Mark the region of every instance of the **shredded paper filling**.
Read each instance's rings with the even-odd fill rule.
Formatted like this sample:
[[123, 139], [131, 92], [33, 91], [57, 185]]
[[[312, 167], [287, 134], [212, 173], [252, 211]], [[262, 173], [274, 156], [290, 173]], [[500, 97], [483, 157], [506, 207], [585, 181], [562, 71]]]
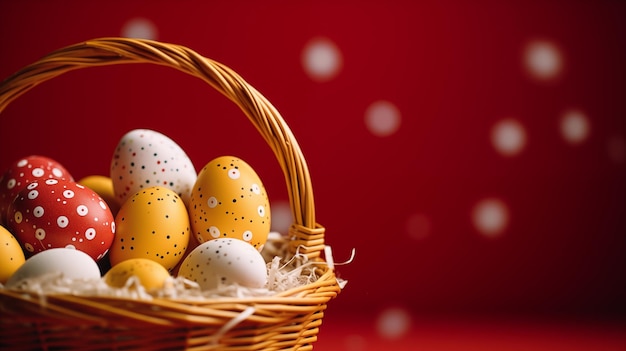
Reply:
[[[286, 261], [286, 238], [276, 233], [271, 233], [262, 253], [267, 263], [267, 285], [262, 288], [250, 288], [236, 284], [222, 285], [210, 290], [201, 290], [197, 283], [181, 276], [168, 278], [161, 289], [146, 290], [137, 277], [131, 276], [123, 287], [112, 287], [105, 283], [103, 278], [90, 280], [66, 279], [61, 272], [25, 279], [10, 289], [38, 294], [43, 299], [46, 295], [59, 294], [68, 294], [78, 296], [87, 296], [110, 297], [140, 300], [148, 300], [156, 298], [165, 298], [179, 300], [199, 300], [226, 297], [242, 298], [272, 296], [286, 291], [313, 283], [319, 279], [319, 269], [326, 265], [331, 270], [338, 264], [334, 262], [330, 248], [325, 250], [326, 262], [309, 260], [307, 256], [297, 252]], [[336, 277], [340, 288], [344, 287], [347, 281]], [[355, 255], [353, 249], [351, 258], [342, 264], [350, 263]], [[0, 289], [5, 289], [0, 283]]]

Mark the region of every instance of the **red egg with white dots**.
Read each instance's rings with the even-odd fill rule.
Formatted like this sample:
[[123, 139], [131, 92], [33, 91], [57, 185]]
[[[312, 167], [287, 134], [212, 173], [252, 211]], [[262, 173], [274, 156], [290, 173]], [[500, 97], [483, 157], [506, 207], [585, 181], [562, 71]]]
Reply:
[[7, 226], [21, 244], [26, 254], [31, 255], [52, 248], [72, 248], [85, 252], [95, 260], [101, 259], [108, 251], [113, 241], [115, 232], [115, 224], [113, 215], [105, 201], [94, 191], [75, 182], [57, 179], [47, 179], [32, 182], [19, 192], [15, 199], [9, 206], [7, 213]]
[[20, 191], [29, 184], [36, 180], [55, 179], [59, 179], [73, 181], [72, 175], [68, 172], [66, 168], [57, 161], [48, 157], [37, 155], [30, 155], [14, 162], [0, 177], [0, 223], [6, 223], [6, 216], [9, 205]]

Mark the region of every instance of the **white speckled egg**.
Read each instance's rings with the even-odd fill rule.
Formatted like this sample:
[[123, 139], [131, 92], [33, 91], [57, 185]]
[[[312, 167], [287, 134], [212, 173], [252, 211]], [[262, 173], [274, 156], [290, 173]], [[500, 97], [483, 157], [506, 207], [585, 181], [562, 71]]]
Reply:
[[170, 189], [160, 186], [147, 188], [137, 192], [122, 205], [115, 218], [116, 226], [116, 235], [109, 252], [109, 259], [112, 266], [116, 265], [123, 261], [134, 258], [144, 258], [152, 260], [164, 266], [167, 270], [171, 270], [181, 261], [189, 243], [190, 233], [189, 219], [186, 206], [178, 195]]
[[34, 278], [48, 274], [57, 273], [62, 273], [64, 278], [73, 279], [78, 279], [93, 280], [101, 278], [99, 267], [94, 259], [84, 252], [75, 249], [63, 248], [53, 248], [38, 253], [27, 259], [15, 272], [7, 281], [6, 287], [10, 288], [18, 285], [23, 279]]
[[189, 205], [189, 210], [192, 232], [200, 243], [217, 238], [229, 237], [246, 241], [260, 251], [265, 243], [270, 230], [270, 211], [269, 200], [262, 182], [253, 168], [241, 159], [231, 156], [223, 156], [210, 161], [199, 173], [191, 194]]
[[113, 182], [115, 196], [120, 204], [124, 203], [130, 196], [142, 189], [155, 186], [167, 187], [176, 193], [187, 203], [193, 186], [197, 178], [197, 174], [191, 160], [180, 146], [166, 135], [147, 129], [135, 129], [125, 134], [118, 143], [111, 162], [110, 175]]
[[195, 248], [184, 260], [180, 268], [178, 275], [198, 283], [202, 290], [208, 290], [216, 288], [221, 285], [227, 285], [235, 283], [239, 285], [251, 288], [263, 288], [267, 282], [267, 270], [265, 261], [259, 252], [252, 246], [242, 240], [230, 238], [218, 238], [204, 243]]

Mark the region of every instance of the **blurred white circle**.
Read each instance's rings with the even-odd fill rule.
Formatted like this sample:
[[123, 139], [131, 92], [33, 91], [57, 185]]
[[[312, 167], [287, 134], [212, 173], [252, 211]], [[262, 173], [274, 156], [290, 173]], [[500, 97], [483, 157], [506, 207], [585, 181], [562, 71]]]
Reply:
[[526, 144], [526, 134], [525, 129], [521, 123], [514, 119], [505, 119], [498, 122], [492, 127], [491, 134], [491, 141], [497, 152], [504, 156], [513, 156], [518, 154], [522, 151]]
[[330, 40], [326, 38], [315, 38], [305, 45], [302, 55], [302, 63], [305, 71], [309, 76], [312, 79], [316, 81], [328, 81], [335, 77], [339, 72], [342, 66], [342, 54], [336, 45]]
[[406, 310], [399, 308], [388, 308], [381, 313], [378, 317], [376, 327], [378, 334], [382, 337], [388, 339], [397, 339], [405, 335], [409, 330], [411, 326], [411, 320], [410, 315]]
[[562, 71], [563, 61], [561, 52], [556, 45], [548, 41], [542, 40], [531, 41], [526, 47], [524, 54], [524, 62], [527, 70], [534, 78], [542, 80], [548, 80], [556, 77]]
[[158, 34], [157, 28], [155, 24], [149, 20], [145, 18], [134, 18], [125, 23], [120, 34], [124, 37], [130, 38], [141, 39], [157, 40]]
[[588, 136], [590, 132], [590, 124], [588, 119], [582, 111], [574, 110], [570, 110], [563, 114], [560, 125], [560, 130], [563, 137], [566, 141], [572, 144], [577, 144], [583, 142]]
[[408, 217], [405, 224], [408, 235], [412, 238], [416, 240], [420, 240], [425, 238], [429, 236], [431, 231], [431, 223], [428, 217], [421, 213], [414, 213]]
[[379, 100], [371, 104], [365, 111], [365, 123], [367, 128], [373, 135], [381, 137], [392, 135], [399, 129], [401, 122], [401, 115], [399, 109], [391, 102], [383, 100]]
[[475, 227], [478, 231], [480, 233], [487, 237], [497, 237], [505, 230], [509, 220], [509, 212], [504, 202], [495, 198], [488, 198], [480, 201], [475, 205], [472, 211], [472, 220]]
[[293, 217], [291, 211], [291, 207], [287, 201], [278, 201], [271, 204], [270, 209], [271, 207], [271, 231], [279, 232], [284, 235], [288, 234], [290, 228], [293, 223]]

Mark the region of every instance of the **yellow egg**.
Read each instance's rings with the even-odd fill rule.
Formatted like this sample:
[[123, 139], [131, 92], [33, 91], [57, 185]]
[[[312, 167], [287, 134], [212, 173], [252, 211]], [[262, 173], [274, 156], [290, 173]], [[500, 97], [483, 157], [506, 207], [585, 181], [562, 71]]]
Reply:
[[164, 266], [168, 271], [177, 265], [182, 258], [188, 246], [190, 235], [189, 219], [186, 207], [181, 198], [171, 189], [157, 186], [138, 191], [129, 198], [121, 207], [115, 219], [116, 227], [116, 236], [109, 252], [110, 261], [112, 266], [132, 258], [144, 258], [152, 260]]
[[25, 263], [25, 256], [19, 243], [15, 237], [4, 227], [0, 226], [0, 283], [5, 284], [15, 271]]
[[201, 243], [214, 239], [227, 237], [239, 239], [248, 242], [260, 251], [267, 240], [270, 229], [270, 213], [269, 200], [260, 178], [250, 165], [237, 157], [229, 156], [221, 156], [208, 163], [200, 172], [192, 190], [189, 206], [190, 221], [193, 235]]
[[120, 205], [114, 194], [114, 191], [112, 179], [108, 177], [99, 175], [93, 175], [82, 178], [78, 182], [78, 183], [91, 189], [99, 195], [107, 204], [111, 210], [112, 214], [115, 216], [119, 210]]
[[120, 262], [111, 268], [104, 276], [104, 282], [110, 286], [119, 288], [124, 287], [130, 277], [135, 276], [146, 290], [158, 289], [162, 288], [165, 282], [170, 276], [169, 272], [160, 264], [152, 260], [140, 258], [135, 258]]

